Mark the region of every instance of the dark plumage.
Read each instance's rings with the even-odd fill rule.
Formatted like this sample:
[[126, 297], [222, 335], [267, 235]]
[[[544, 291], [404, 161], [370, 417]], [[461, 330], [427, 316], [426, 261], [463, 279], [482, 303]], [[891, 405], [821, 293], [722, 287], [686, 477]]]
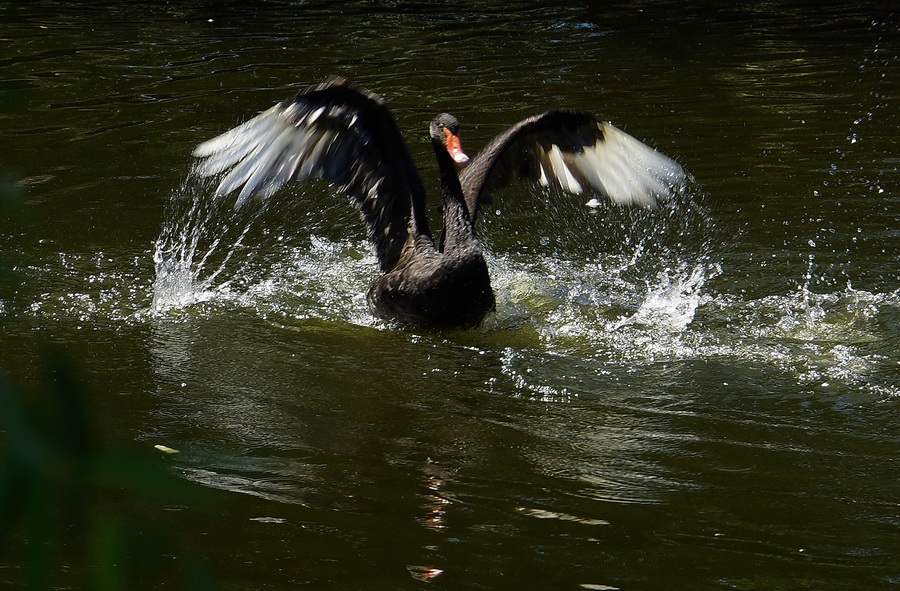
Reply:
[[[428, 130], [439, 169], [443, 215], [443, 234], [437, 247], [427, 223], [424, 188], [408, 150], [383, 99], [344, 80], [333, 80], [303, 91], [220, 136], [198, 146], [193, 155], [205, 158], [198, 170], [202, 176], [226, 173], [215, 193], [222, 196], [240, 188], [236, 208], [254, 197], [269, 197], [291, 179], [325, 178], [355, 201], [368, 228], [383, 273], [368, 290], [369, 306], [377, 316], [406, 325], [437, 327], [473, 327], [495, 306], [489, 274], [474, 227], [479, 205], [490, 199], [490, 193], [518, 181], [527, 180], [577, 193], [590, 189], [618, 203], [650, 205], [684, 181], [681, 166], [609, 124], [580, 111], [556, 110], [523, 120], [494, 138], [471, 163], [459, 144], [459, 122], [449, 114], [437, 115]], [[458, 175], [456, 165], [465, 166]]]

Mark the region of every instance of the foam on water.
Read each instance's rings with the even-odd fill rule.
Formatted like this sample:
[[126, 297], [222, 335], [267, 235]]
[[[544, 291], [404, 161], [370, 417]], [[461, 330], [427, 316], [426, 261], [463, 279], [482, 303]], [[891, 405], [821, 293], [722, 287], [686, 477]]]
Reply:
[[[809, 388], [840, 386], [883, 399], [899, 395], [900, 387], [883, 382], [879, 375], [899, 362], [879, 349], [878, 314], [900, 308], [899, 293], [877, 294], [855, 289], [848, 283], [844, 289], [821, 294], [810, 292], [806, 286], [791, 292], [752, 299], [716, 292], [708, 284], [727, 271], [709, 260], [682, 261], [641, 282], [628, 282], [622, 272], [627, 265], [570, 265], [556, 260], [552, 279], [504, 259], [493, 262], [499, 295], [497, 316], [487, 321], [491, 328], [528, 327], [536, 331], [546, 352], [596, 360], [598, 374], [619, 367], [631, 372], [640, 367], [687, 360], [730, 359], [732, 363], [766, 365]], [[566, 386], [550, 387], [544, 382], [529, 381], [529, 372], [511, 351], [507, 356], [503, 372], [517, 384], [519, 390], [544, 399], [572, 397]]]

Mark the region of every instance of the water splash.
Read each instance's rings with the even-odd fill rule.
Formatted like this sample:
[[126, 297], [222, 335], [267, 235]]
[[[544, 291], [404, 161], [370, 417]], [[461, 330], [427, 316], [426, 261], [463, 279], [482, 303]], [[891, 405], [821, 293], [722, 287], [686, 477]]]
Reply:
[[[570, 399], [578, 394], [564, 380], [546, 381], [547, 372], [531, 366], [556, 356], [593, 361], [599, 373], [682, 360], [733, 359], [740, 363], [767, 364], [812, 388], [834, 383], [865, 388], [877, 383], [877, 375], [893, 357], [871, 347], [879, 338], [878, 315], [899, 303], [897, 294], [875, 294], [821, 281], [815, 255], [809, 253], [795, 290], [754, 298], [716, 291], [715, 280], [729, 273], [713, 253], [711, 238], [688, 243], [692, 227], [710, 224], [698, 208], [681, 207], [668, 211], [615, 213], [603, 219], [603, 230], [622, 225], [616, 252], [590, 252], [593, 242], [551, 254], [530, 249], [488, 255], [498, 307], [480, 329], [501, 339], [501, 378], [524, 396], [550, 401]], [[157, 316], [207, 302], [223, 302], [241, 307], [270, 322], [291, 324], [307, 319], [385, 328], [367, 310], [365, 292], [378, 267], [364, 238], [334, 240], [311, 232], [287, 232], [283, 215], [274, 217], [262, 207], [235, 213], [230, 204], [208, 199], [208, 189], [193, 182], [174, 195], [153, 256], [156, 271], [152, 310]], [[583, 218], [585, 240], [592, 239], [591, 218]], [[813, 291], [813, 285], [827, 289], [823, 294]]]
[[681, 263], [677, 269], [666, 269], [657, 276], [655, 284], [647, 283], [647, 294], [637, 311], [614, 324], [612, 328], [617, 329], [627, 325], [645, 325], [672, 332], [683, 332], [694, 318], [697, 309], [703, 301], [702, 289], [707, 280], [721, 273], [721, 268], [718, 264], [708, 265], [700, 264], [690, 267], [685, 263]]
[[233, 279], [238, 273], [231, 272], [231, 278], [217, 283], [230, 262], [241, 249], [255, 219], [252, 215], [234, 224], [235, 219], [220, 201], [204, 198], [205, 187], [187, 182], [170, 198], [166, 222], [156, 243], [153, 258], [156, 274], [153, 289], [152, 311], [157, 314], [207, 301], [226, 293]]
[[365, 293], [377, 265], [367, 243], [352, 239], [335, 241], [309, 233], [316, 229], [314, 222], [305, 233], [287, 228], [299, 213], [280, 210], [277, 203], [252, 203], [236, 211], [230, 201], [210, 198], [211, 188], [203, 179], [189, 178], [170, 200], [165, 223], [155, 244], [153, 259], [156, 272], [151, 310], [157, 317], [207, 302], [227, 303], [254, 310], [260, 317], [305, 318], [346, 321], [361, 325], [373, 325], [377, 321], [368, 314]]

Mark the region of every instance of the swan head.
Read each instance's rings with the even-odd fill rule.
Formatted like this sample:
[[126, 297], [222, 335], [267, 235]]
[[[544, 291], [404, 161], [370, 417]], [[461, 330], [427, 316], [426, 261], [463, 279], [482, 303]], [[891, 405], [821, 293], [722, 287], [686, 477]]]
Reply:
[[465, 166], [470, 160], [461, 147], [461, 142], [459, 136], [459, 122], [454, 116], [447, 113], [442, 113], [433, 119], [430, 126], [430, 136], [433, 142], [442, 144], [456, 163], [461, 166]]

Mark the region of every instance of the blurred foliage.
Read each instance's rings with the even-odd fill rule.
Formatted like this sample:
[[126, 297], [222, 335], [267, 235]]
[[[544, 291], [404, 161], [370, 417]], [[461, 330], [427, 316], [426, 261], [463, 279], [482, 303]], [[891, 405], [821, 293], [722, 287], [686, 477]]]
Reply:
[[[92, 421], [85, 390], [59, 349], [48, 349], [36, 365], [45, 369], [44, 375], [34, 377], [35, 387], [16, 387], [5, 376], [8, 368], [0, 368], [0, 586], [40, 591], [63, 588], [109, 591], [166, 587], [200, 591], [217, 588], [201, 562], [176, 533], [186, 508], [209, 505], [208, 491], [175, 476], [160, 454], [128, 444], [106, 442]], [[0, 327], [17, 320], [16, 266], [9, 253], [0, 252]], [[11, 173], [0, 169], [0, 219], [13, 223], [26, 217], [25, 193]], [[6, 102], [0, 92], [0, 111]]]
[[15, 565], [10, 582], [35, 590], [72, 586], [99, 591], [145, 588], [150, 580], [182, 581], [181, 588], [194, 590], [215, 589], [210, 576], [174, 533], [178, 511], [166, 510], [206, 504], [206, 491], [171, 474], [163, 459], [147, 450], [133, 449], [121, 444], [105, 445], [90, 421], [84, 390], [58, 352], [47, 353], [47, 384], [42, 392], [28, 395], [5, 380], [0, 381], [0, 563]]

